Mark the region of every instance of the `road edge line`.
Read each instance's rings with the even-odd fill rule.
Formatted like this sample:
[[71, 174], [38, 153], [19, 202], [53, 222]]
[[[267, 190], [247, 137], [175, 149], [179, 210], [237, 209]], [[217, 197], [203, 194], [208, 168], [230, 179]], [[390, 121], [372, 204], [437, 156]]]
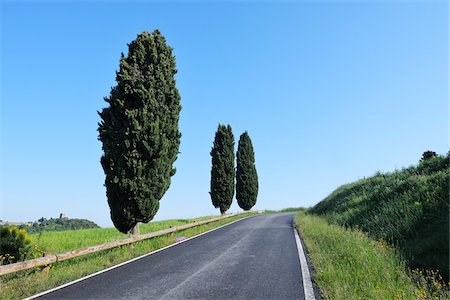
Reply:
[[56, 287], [22, 299], [25, 300], [32, 300], [55, 291], [77, 283], [109, 271], [127, 264], [146, 257], [175, 246], [206, 234], [245, 219], [253, 217], [259, 215], [257, 214], [248, 216], [217, 227], [210, 230], [191, 237], [186, 239], [179, 242], [175, 242], [169, 245], [164, 247], [142, 255], [132, 259], [99, 271], [81, 278], [77, 279]]
[[304, 290], [305, 300], [316, 300], [313, 288], [311, 277], [308, 266], [304, 250], [297, 230], [295, 226], [293, 228], [299, 257], [301, 268], [302, 278]]

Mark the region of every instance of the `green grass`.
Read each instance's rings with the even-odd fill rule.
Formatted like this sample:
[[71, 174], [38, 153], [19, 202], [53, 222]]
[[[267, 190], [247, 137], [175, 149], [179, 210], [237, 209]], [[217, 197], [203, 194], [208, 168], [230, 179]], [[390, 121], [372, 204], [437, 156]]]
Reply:
[[[42, 251], [56, 253], [60, 253], [86, 247], [122, 239], [127, 238], [129, 235], [119, 232], [116, 228], [112, 227], [113, 228], [99, 228], [75, 230], [45, 232], [28, 235], [32, 238], [32, 240]], [[196, 221], [206, 220], [214, 217], [212, 216], [190, 219], [180, 219], [168, 220], [146, 223], [148, 224], [140, 224], [140, 233], [143, 234], [169, 228], [171, 226], [177, 226]]]
[[278, 211], [280, 212], [302, 212], [307, 210], [306, 208], [302, 207], [288, 207], [290, 208], [285, 208]]
[[262, 212], [268, 214], [274, 213], [283, 212], [302, 212], [307, 210], [307, 208], [301, 207], [288, 207], [290, 208], [286, 208], [278, 210], [267, 210], [267, 209]]
[[324, 217], [330, 222], [350, 228], [356, 228], [368, 233], [372, 237], [377, 240], [384, 240], [399, 250], [411, 268], [419, 268], [423, 270], [438, 270], [446, 282], [449, 278], [449, 179], [450, 175], [449, 162], [449, 154], [420, 161], [417, 165], [390, 173], [378, 173], [371, 177], [341, 186], [329, 196], [308, 211]]
[[[174, 234], [153, 238], [135, 243], [133, 247], [128, 246], [124, 246], [80, 257], [54, 264], [53, 264], [47, 275], [38, 269], [24, 271], [6, 275], [0, 277], [0, 299], [6, 300], [23, 298], [96, 272], [114, 265], [153, 251], [174, 243], [177, 236], [190, 237], [242, 218], [249, 216], [251, 214], [243, 214], [207, 224], [173, 233]], [[80, 232], [56, 232], [59, 234], [52, 237], [48, 237], [47, 242], [41, 244], [56, 252], [69, 250], [80, 245], [75, 242], [67, 241], [73, 238], [90, 237], [90, 241], [82, 246], [87, 246], [91, 243], [96, 244], [113, 239], [118, 239], [126, 237], [126, 235], [116, 235], [112, 229], [94, 229], [93, 231], [89, 230], [80, 230]], [[151, 223], [142, 227], [142, 233], [166, 228], [171, 225], [183, 224], [187, 222], [186, 220], [174, 220]], [[66, 246], [60, 246], [54, 241], [61, 237], [62, 243]], [[68, 233], [67, 237], [58, 235]], [[100, 230], [104, 230], [107, 233], [102, 234]]]
[[[342, 299], [447, 299], [440, 282], [431, 281], [423, 276], [416, 277], [421, 283], [414, 280], [410, 276], [407, 269], [396, 251], [385, 243], [373, 240], [367, 234], [357, 230], [346, 229], [340, 226], [328, 223], [324, 218], [298, 213], [295, 219], [296, 226], [304, 241], [314, 268], [313, 277], [325, 299], [337, 300]], [[428, 286], [429, 284], [437, 286], [435, 288]]]

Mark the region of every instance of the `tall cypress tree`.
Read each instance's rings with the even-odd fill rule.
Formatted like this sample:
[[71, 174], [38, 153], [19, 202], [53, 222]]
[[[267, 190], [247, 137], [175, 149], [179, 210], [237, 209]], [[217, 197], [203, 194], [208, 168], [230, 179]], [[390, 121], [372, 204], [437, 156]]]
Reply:
[[219, 125], [215, 135], [214, 144], [210, 154], [212, 157], [211, 182], [211, 189], [210, 193], [213, 205], [215, 207], [220, 209], [221, 214], [223, 214], [228, 210], [231, 205], [234, 194], [235, 183], [234, 150], [234, 138], [231, 126]]
[[258, 192], [258, 178], [255, 164], [254, 151], [252, 142], [247, 132], [244, 132], [240, 137], [238, 145], [237, 156], [236, 188], [236, 198], [240, 207], [245, 210], [250, 210], [256, 203]]
[[117, 85], [111, 89], [110, 96], [104, 99], [109, 105], [99, 113], [102, 120], [99, 124], [99, 139], [103, 144], [104, 154], [100, 160], [106, 176], [105, 185], [112, 221], [118, 230], [125, 233], [129, 231], [139, 222], [150, 222], [158, 210], [160, 200], [170, 185], [171, 178], [175, 173], [173, 166], [178, 154], [181, 134], [178, 129], [179, 114], [181, 109], [180, 96], [175, 84], [176, 64], [172, 51], [159, 31], [144, 32], [128, 45], [128, 56], [121, 55], [120, 68], [116, 75]]

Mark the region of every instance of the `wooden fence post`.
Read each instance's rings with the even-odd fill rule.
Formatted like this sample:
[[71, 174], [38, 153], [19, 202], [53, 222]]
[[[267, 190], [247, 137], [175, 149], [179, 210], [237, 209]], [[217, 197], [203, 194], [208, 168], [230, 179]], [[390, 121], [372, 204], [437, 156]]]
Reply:
[[[49, 264], [47, 265], [41, 266], [41, 273], [44, 275], [48, 275], [50, 268], [51, 265]], [[41, 256], [46, 257], [53, 255], [49, 252], [46, 252]]]

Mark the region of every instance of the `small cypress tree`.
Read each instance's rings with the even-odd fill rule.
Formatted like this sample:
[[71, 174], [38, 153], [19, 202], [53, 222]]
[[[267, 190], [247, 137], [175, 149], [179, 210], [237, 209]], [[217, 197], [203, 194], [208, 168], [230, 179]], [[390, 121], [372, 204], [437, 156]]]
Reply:
[[99, 139], [103, 144], [104, 154], [100, 160], [106, 176], [105, 185], [113, 223], [119, 231], [126, 233], [140, 222], [150, 222], [158, 210], [160, 200], [170, 185], [171, 178], [175, 173], [173, 166], [178, 154], [181, 134], [178, 129], [179, 113], [181, 109], [180, 96], [176, 87], [174, 77], [177, 72], [172, 49], [157, 29], [152, 33], [144, 32], [128, 45], [128, 56], [121, 55], [120, 68], [116, 75], [117, 85], [112, 88], [110, 96], [104, 100], [110, 105], [99, 113], [102, 120], [99, 124]]
[[231, 205], [234, 194], [235, 182], [234, 151], [234, 138], [231, 126], [219, 125], [215, 137], [213, 147], [211, 151], [212, 161], [210, 194], [214, 208], [219, 208], [222, 215], [228, 210]]
[[237, 156], [236, 188], [236, 198], [240, 207], [245, 210], [250, 210], [256, 203], [258, 192], [258, 178], [255, 164], [254, 151], [251, 140], [247, 132], [244, 132], [240, 137], [238, 145]]

